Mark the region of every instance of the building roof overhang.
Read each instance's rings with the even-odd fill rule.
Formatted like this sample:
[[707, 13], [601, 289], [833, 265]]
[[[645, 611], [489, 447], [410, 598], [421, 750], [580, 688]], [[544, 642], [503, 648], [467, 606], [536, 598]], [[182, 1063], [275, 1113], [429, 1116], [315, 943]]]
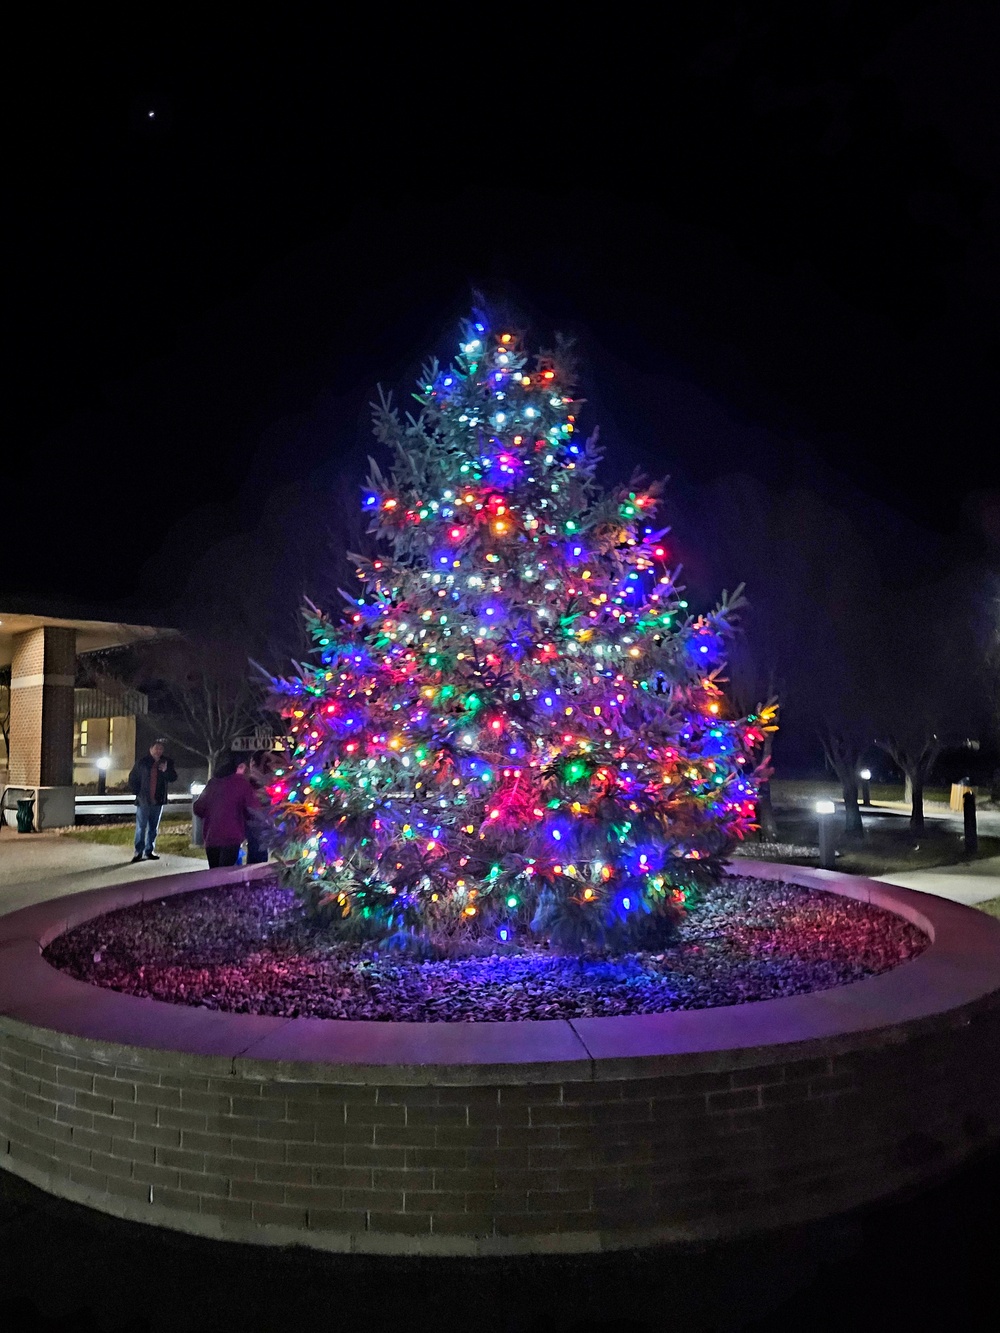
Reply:
[[12, 661], [13, 637], [22, 632], [45, 627], [72, 629], [76, 631], [76, 650], [79, 654], [161, 638], [171, 638], [177, 635], [177, 630], [166, 627], [133, 624], [129, 623], [32, 612], [24, 610], [5, 612], [0, 604], [0, 665], [8, 664]]

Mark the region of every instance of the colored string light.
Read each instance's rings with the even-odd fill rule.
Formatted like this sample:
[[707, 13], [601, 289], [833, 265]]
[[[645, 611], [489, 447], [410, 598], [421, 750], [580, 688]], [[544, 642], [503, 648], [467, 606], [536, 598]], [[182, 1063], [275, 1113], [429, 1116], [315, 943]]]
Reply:
[[331, 924], [363, 938], [443, 938], [453, 929], [510, 943], [529, 929], [559, 942], [638, 939], [651, 920], [674, 915], [754, 822], [756, 750], [776, 723], [773, 703], [750, 718], [732, 717], [719, 682], [738, 599], [694, 618], [669, 570], [665, 533], [648, 526], [661, 489], [656, 484], [600, 493], [595, 481], [597, 442], [577, 435], [571, 368], [552, 355], [530, 362], [518, 336], [478, 318], [467, 324], [454, 366], [428, 368], [419, 383], [420, 414], [409, 422], [384, 402], [376, 411], [376, 433], [395, 453], [390, 477], [374, 470], [361, 500], [382, 553], [357, 562], [361, 591], [342, 621], [311, 608], [306, 618], [318, 661], [274, 686], [294, 744], [281, 782], [269, 789], [288, 874], [315, 908], [332, 911]]

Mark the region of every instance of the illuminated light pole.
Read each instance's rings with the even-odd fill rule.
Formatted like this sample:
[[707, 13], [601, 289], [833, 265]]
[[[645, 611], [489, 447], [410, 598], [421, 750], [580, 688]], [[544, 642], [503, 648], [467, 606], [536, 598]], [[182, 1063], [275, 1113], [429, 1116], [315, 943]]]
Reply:
[[98, 771], [97, 780], [97, 793], [100, 797], [106, 794], [107, 773], [111, 764], [111, 757], [105, 756], [96, 760], [96, 766]]
[[818, 818], [819, 844], [819, 863], [821, 868], [833, 870], [835, 861], [834, 840], [834, 822], [832, 817], [835, 812], [835, 803], [830, 800], [817, 801], [815, 807]]
[[858, 773], [862, 783], [862, 804], [865, 806], [871, 806], [870, 783], [872, 775], [870, 769], [864, 768]]

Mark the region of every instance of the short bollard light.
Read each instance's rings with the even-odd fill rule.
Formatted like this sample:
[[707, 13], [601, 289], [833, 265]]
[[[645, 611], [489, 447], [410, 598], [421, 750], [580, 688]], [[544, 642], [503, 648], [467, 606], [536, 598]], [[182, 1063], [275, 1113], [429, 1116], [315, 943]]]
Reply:
[[872, 775], [869, 769], [865, 768], [860, 770], [859, 775], [862, 785], [862, 804], [865, 806], [871, 806], [870, 783]]
[[966, 855], [975, 855], [979, 848], [976, 806], [976, 796], [974, 790], [966, 790], [963, 797], [964, 842]]
[[111, 758], [107, 756], [96, 759], [96, 766], [98, 771], [97, 780], [97, 793], [100, 797], [106, 794], [107, 773], [111, 765]]
[[[204, 837], [203, 822], [202, 817], [195, 815], [192, 808], [192, 821], [191, 844], [196, 847], [204, 847]], [[190, 785], [189, 791], [193, 803], [204, 790], [206, 784], [199, 781], [193, 781]]]
[[831, 800], [822, 800], [815, 803], [815, 807], [818, 818], [819, 840], [819, 863], [821, 868], [833, 869], [835, 860], [834, 843], [833, 816], [835, 812], [835, 803]]

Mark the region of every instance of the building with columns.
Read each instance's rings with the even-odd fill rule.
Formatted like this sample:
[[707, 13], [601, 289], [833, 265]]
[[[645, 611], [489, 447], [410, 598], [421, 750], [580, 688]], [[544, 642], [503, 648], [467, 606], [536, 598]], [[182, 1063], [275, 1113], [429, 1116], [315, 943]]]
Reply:
[[74, 783], [92, 782], [96, 777], [95, 759], [102, 756], [111, 759], [110, 781], [123, 780], [135, 759], [135, 716], [145, 711], [145, 700], [138, 692], [124, 690], [113, 695], [97, 689], [75, 689], [78, 655], [172, 634], [162, 628], [16, 611], [5, 613], [0, 606], [0, 668], [10, 666], [10, 680], [0, 701], [0, 712], [6, 713], [5, 733], [9, 738], [5, 773], [0, 768], [0, 787], [30, 790], [34, 794], [36, 828], [59, 827], [74, 823]]

